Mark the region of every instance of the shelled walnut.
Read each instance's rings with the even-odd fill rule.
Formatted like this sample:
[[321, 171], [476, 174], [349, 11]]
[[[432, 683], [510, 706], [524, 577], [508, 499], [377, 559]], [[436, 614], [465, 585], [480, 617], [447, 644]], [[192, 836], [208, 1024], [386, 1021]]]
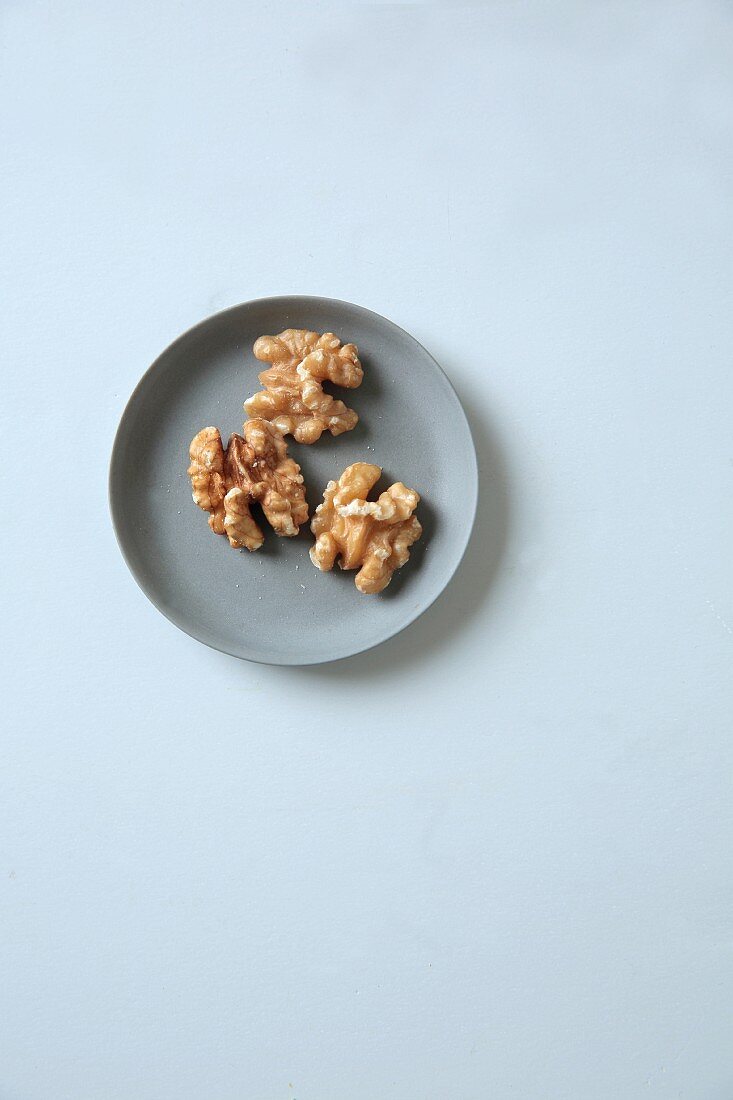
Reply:
[[258, 375], [265, 389], [246, 400], [244, 407], [249, 416], [263, 418], [271, 422], [284, 434], [292, 434], [297, 442], [309, 444], [317, 441], [326, 429], [336, 436], [354, 428], [358, 421], [358, 415], [341, 401], [324, 392], [322, 384], [325, 380], [345, 388], [356, 388], [362, 383], [363, 373], [355, 344], [342, 344], [333, 333], [320, 334], [308, 330], [286, 329], [277, 336], [262, 336], [254, 344], [254, 357], [272, 365]]
[[300, 467], [287, 453], [287, 445], [280, 432], [265, 420], [255, 418], [245, 423], [242, 435], [232, 434], [225, 452], [218, 428], [208, 427], [198, 433], [191, 444], [189, 473], [192, 483], [194, 502], [210, 513], [209, 524], [216, 533], [226, 534], [232, 547], [256, 550], [262, 545], [265, 537], [250, 512], [251, 502], [259, 502], [267, 520], [278, 535], [290, 537], [297, 535], [298, 529], [308, 518], [308, 507]]
[[310, 528], [317, 539], [310, 551], [311, 560], [322, 571], [330, 571], [340, 555], [340, 568], [348, 570], [358, 569], [354, 582], [359, 591], [368, 594], [381, 592], [390, 583], [393, 572], [408, 560], [410, 547], [422, 534], [421, 524], [413, 513], [420, 499], [419, 494], [398, 481], [373, 501], [365, 499], [380, 477], [382, 468], [371, 464], [358, 462], [346, 468], [337, 482], [328, 482], [323, 501], [316, 511]]

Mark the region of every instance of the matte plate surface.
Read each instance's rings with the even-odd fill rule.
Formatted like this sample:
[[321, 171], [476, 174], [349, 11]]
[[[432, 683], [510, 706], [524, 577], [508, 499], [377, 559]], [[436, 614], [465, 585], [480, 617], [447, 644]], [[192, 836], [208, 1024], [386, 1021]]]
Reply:
[[[451, 384], [427, 351], [397, 325], [359, 306], [324, 298], [289, 296], [246, 302], [210, 317], [179, 337], [148, 369], [126, 407], [115, 439], [110, 470], [111, 513], [121, 550], [138, 584], [160, 611], [185, 632], [208, 645], [241, 658], [276, 664], [318, 663], [345, 657], [383, 642], [417, 618], [440, 595], [461, 560], [474, 522], [477, 494], [477, 458], [465, 416]], [[313, 446], [298, 445], [287, 436], [291, 454], [302, 467], [312, 513], [327, 482], [356, 460], [375, 462], [385, 470], [377, 492], [399, 479], [422, 496], [417, 513], [425, 529], [409, 560], [382, 595], [364, 596], [354, 587], [352, 572], [317, 572], [307, 553], [313, 540], [307, 524], [296, 539], [277, 538], [260, 515], [267, 540], [260, 552], [236, 551], [209, 530], [206, 514], [193, 504], [187, 472], [189, 443], [197, 431], [210, 424], [220, 428], [225, 444], [231, 432], [241, 430], [244, 399], [260, 388], [252, 348], [255, 338], [290, 327], [335, 332], [343, 342], [356, 342], [364, 369], [363, 385], [354, 391], [331, 389], [360, 414], [357, 428], [334, 439], [327, 433]]]

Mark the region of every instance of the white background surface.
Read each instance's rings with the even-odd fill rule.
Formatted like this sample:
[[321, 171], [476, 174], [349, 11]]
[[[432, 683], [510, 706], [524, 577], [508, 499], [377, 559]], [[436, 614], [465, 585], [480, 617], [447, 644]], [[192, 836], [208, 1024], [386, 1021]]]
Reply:
[[[733, 1095], [731, 854], [731, 320], [733, 16], [725, 3], [339, 7], [188, 3], [7, 3], [2, 7], [2, 205], [4, 712], [0, 812], [0, 1099], [5, 1100], [621, 1100], [728, 1100]], [[458, 579], [420, 623], [381, 650], [337, 666], [297, 671], [250, 666], [200, 647], [157, 614], [133, 584], [114, 543], [106, 505], [106, 471], [115, 426], [136, 379], [171, 338], [212, 311], [251, 297], [290, 292], [335, 295], [382, 312], [413, 332], [442, 361], [468, 407], [479, 451], [484, 486], [476, 537]]]

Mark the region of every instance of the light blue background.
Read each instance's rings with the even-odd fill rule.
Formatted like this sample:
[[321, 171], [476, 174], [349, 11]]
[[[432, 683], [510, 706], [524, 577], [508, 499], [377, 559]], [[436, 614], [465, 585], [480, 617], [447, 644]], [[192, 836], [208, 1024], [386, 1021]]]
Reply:
[[[468, 7], [73, 2], [2, 5], [2, 425], [4, 434], [2, 736], [0, 743], [0, 1100], [728, 1100], [733, 1094], [731, 822], [731, 527], [733, 14], [727, 3], [497, 4]], [[106, 508], [106, 471], [115, 425], [138, 376], [173, 336], [214, 310], [251, 297], [291, 292], [340, 296], [384, 313], [414, 333], [442, 362], [461, 393], [476, 432], [485, 487], [476, 538], [458, 579], [419, 624], [381, 650], [338, 666], [300, 672], [246, 665], [199, 646], [158, 615], [136, 588], [115, 546]]]

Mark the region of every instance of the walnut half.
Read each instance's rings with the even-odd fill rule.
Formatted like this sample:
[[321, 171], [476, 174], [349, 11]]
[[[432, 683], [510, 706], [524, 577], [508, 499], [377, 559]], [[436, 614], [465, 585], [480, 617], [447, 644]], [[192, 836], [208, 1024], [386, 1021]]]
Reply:
[[287, 445], [280, 432], [266, 421], [254, 419], [245, 423], [242, 435], [232, 434], [225, 452], [218, 428], [204, 428], [192, 441], [190, 450], [191, 464], [188, 471], [192, 481], [194, 502], [210, 513], [209, 524], [216, 533], [225, 534], [234, 548], [258, 549], [264, 541], [264, 534], [250, 513], [251, 502], [259, 503], [267, 520], [278, 535], [289, 537], [297, 535], [298, 527], [308, 520], [308, 509], [300, 466], [287, 454]]
[[249, 416], [263, 418], [271, 422], [284, 434], [292, 434], [297, 442], [309, 444], [317, 441], [326, 429], [335, 436], [354, 428], [358, 421], [358, 415], [341, 401], [324, 392], [322, 384], [325, 380], [345, 388], [356, 388], [362, 383], [363, 373], [355, 344], [342, 344], [333, 333], [320, 334], [308, 330], [288, 329], [275, 336], [262, 336], [254, 344], [254, 357], [272, 365], [258, 376], [265, 389], [246, 400], [244, 407]]
[[310, 551], [311, 560], [322, 571], [330, 571], [339, 555], [341, 569], [358, 569], [355, 579], [356, 588], [365, 594], [380, 593], [390, 582], [393, 572], [408, 560], [410, 547], [422, 534], [421, 524], [413, 513], [420, 499], [419, 494], [399, 482], [392, 485], [374, 501], [367, 500], [368, 494], [381, 476], [381, 468], [371, 464], [358, 462], [346, 468], [337, 482], [329, 482], [324, 494], [324, 501], [316, 510], [310, 527], [317, 540]]

